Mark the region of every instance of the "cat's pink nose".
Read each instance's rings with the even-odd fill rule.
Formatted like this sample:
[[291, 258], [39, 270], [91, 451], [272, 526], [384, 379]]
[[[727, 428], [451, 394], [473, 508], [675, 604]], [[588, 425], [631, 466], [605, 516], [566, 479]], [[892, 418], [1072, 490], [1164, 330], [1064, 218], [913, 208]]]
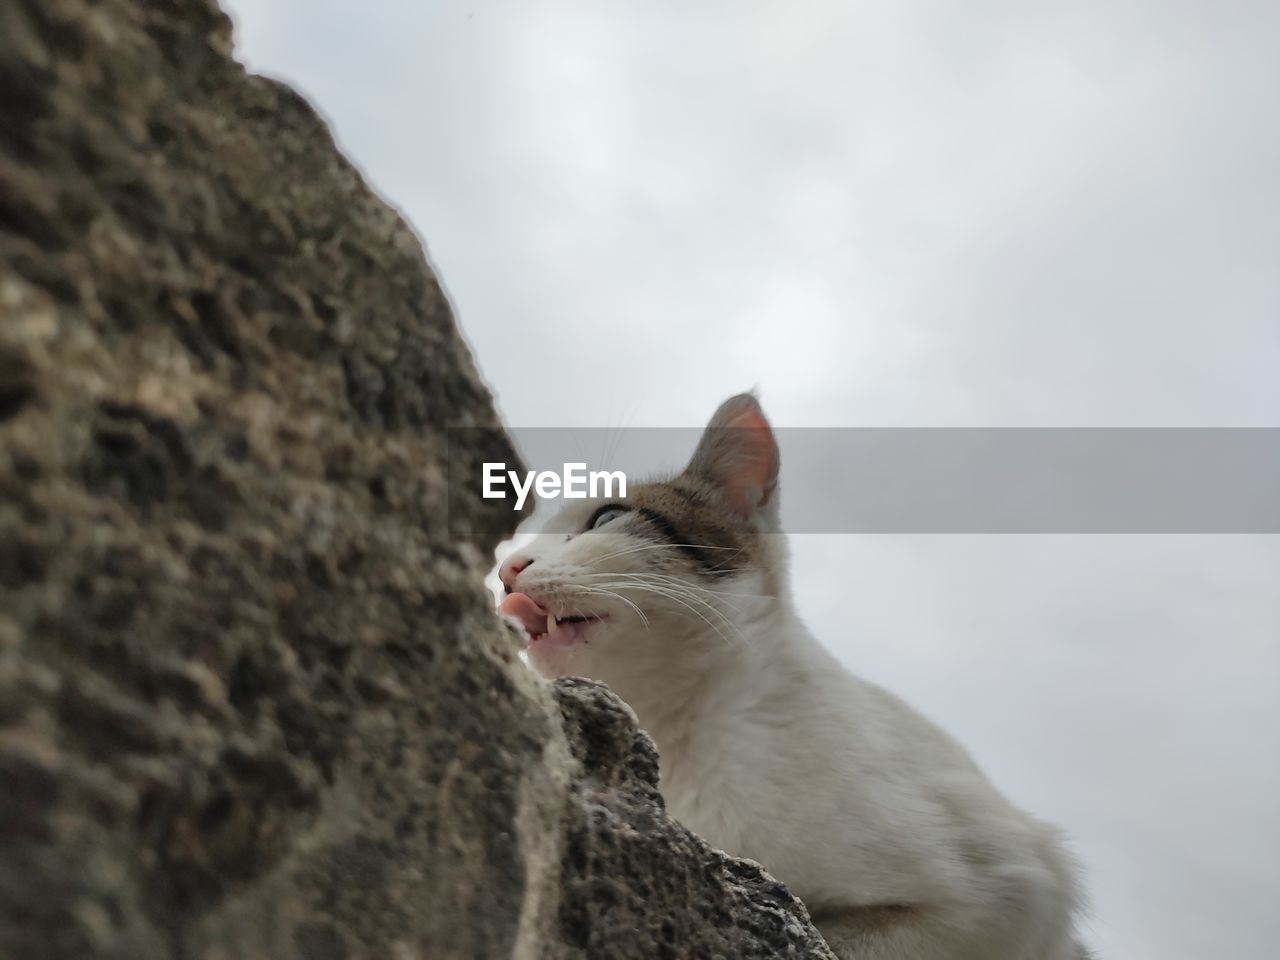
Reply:
[[505, 592], [509, 594], [513, 591], [516, 579], [520, 573], [534, 562], [531, 558], [520, 555], [513, 555], [504, 560], [499, 569], [499, 577], [504, 587]]

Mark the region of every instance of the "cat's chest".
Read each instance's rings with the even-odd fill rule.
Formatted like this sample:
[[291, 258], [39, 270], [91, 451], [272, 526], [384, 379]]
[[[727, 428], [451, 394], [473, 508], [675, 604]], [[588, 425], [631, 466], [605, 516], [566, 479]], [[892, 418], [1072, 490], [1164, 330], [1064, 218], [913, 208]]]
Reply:
[[760, 800], [758, 784], [768, 758], [755, 756], [750, 747], [729, 737], [715, 738], [694, 736], [668, 740], [666, 746], [658, 739], [660, 758], [660, 788], [669, 812], [676, 820], [720, 849], [746, 854], [753, 835], [758, 835], [770, 815]]

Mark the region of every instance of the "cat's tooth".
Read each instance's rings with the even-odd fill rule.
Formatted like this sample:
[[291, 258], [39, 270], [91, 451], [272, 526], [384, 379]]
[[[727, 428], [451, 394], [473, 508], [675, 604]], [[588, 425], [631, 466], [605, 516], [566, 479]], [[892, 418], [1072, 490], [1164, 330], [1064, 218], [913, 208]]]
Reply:
[[552, 614], [548, 612], [547, 621], [547, 632], [548, 636], [558, 631], [560, 627], [556, 617]]

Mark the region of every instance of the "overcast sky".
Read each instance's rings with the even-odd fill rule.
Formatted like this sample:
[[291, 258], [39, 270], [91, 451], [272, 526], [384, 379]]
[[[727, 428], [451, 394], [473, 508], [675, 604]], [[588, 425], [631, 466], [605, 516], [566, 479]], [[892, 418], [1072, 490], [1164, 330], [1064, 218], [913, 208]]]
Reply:
[[[330, 119], [341, 146], [421, 233], [506, 419], [516, 426], [697, 426], [726, 395], [756, 385], [774, 422], [787, 426], [1280, 426], [1280, 8], [1271, 0], [1085, 0], [1048, 7], [1008, 2], [553, 2], [425, 4], [415, 0], [234, 0], [241, 56], [252, 68], [292, 81]], [[795, 537], [796, 590], [806, 619], [851, 668], [898, 691], [961, 737], [1015, 800], [1068, 829], [1086, 866], [1095, 909], [1087, 934], [1103, 960], [1271, 960], [1280, 930], [1280, 538], [1187, 536]]]

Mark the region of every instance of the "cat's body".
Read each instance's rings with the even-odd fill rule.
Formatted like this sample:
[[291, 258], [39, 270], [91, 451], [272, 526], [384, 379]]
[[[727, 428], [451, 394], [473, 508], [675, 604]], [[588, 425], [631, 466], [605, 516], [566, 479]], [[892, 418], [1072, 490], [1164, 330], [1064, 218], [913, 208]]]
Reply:
[[1076, 960], [1084, 956], [1071, 931], [1079, 896], [1072, 865], [1055, 831], [1008, 803], [950, 737], [892, 695], [849, 674], [815, 639], [795, 612], [787, 591], [785, 539], [776, 532], [777, 447], [753, 397], [735, 397], [719, 410], [687, 471], [671, 481], [637, 487], [624, 502], [574, 506], [582, 536], [546, 537], [505, 562], [500, 573], [509, 593], [502, 610], [522, 622], [531, 636], [530, 659], [546, 675], [583, 675], [604, 681], [631, 705], [659, 748], [662, 792], [673, 816], [717, 847], [760, 862], [803, 899], [836, 953], [855, 960]]

